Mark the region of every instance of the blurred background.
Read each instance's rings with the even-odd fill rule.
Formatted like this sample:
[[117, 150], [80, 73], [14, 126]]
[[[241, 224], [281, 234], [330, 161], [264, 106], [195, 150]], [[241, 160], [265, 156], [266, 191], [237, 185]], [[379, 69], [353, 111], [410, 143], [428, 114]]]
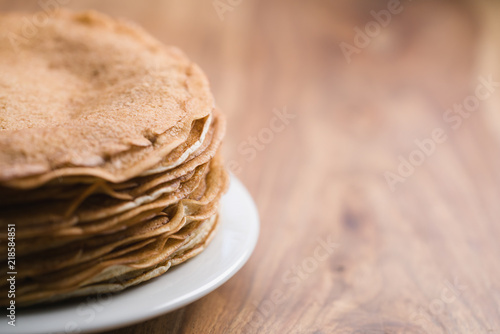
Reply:
[[140, 1], [124, 0], [86, 1], [68, 0], [0, 1], [0, 11], [36, 11], [62, 7], [77, 10], [95, 10], [138, 23], [164, 43], [178, 46], [206, 71], [217, 103], [227, 116], [229, 125], [223, 151], [230, 170], [247, 185], [257, 204], [261, 217], [261, 235], [256, 250], [245, 267], [226, 284], [202, 299], [175, 312], [113, 333], [500, 333], [500, 19], [500, 1], [353, 0], [162, 0]]

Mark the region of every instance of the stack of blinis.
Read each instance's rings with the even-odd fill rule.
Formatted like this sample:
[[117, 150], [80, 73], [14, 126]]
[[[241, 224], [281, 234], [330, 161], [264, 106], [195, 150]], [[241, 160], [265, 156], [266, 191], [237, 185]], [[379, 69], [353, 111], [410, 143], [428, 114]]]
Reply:
[[[16, 304], [28, 305], [99, 293], [119, 291], [165, 273], [168, 269], [200, 253], [210, 241], [217, 226], [219, 201], [229, 182], [218, 153], [225, 130], [225, 119], [215, 106], [205, 75], [176, 48], [164, 46], [135, 25], [90, 12], [80, 13], [59, 11], [45, 14], [47, 18], [43, 25], [35, 25], [36, 31], [26, 37], [24, 24], [35, 15], [0, 14], [0, 232], [1, 240], [0, 285], [4, 291], [7, 287], [7, 233], [9, 224], [15, 227]], [[8, 304], [7, 293], [1, 293], [0, 304]]]

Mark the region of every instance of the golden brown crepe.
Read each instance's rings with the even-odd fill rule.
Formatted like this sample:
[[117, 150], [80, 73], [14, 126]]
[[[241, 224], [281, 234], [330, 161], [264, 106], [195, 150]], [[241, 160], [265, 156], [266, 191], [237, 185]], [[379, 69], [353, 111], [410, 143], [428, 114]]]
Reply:
[[[36, 34], [14, 47], [8, 34], [1, 34], [0, 45], [0, 101], [2, 109], [0, 140], [0, 182], [14, 187], [27, 188], [38, 186], [57, 177], [68, 175], [89, 175], [115, 182], [121, 182], [139, 174], [159, 163], [165, 156], [188, 138], [193, 121], [208, 116], [213, 108], [213, 99], [206, 79], [201, 70], [177, 49], [164, 46], [139, 28], [129, 23], [110, 19], [100, 14], [90, 12], [77, 14], [58, 10], [47, 23], [39, 28]], [[24, 20], [18, 14], [3, 14], [0, 18], [0, 30], [22, 36]]]
[[[7, 224], [16, 224], [16, 305], [28, 305], [105, 292], [115, 292], [158, 276], [202, 251], [213, 238], [218, 221], [219, 202], [228, 185], [229, 179], [218, 152], [225, 132], [225, 117], [215, 107], [207, 80], [200, 69], [175, 48], [164, 46], [134, 24], [113, 19], [94, 12], [77, 13], [58, 11], [50, 14], [51, 19], [32, 36], [14, 44], [9, 36], [22, 34], [22, 14], [0, 14], [0, 209], [0, 291], [7, 289]], [[2, 305], [9, 303], [6, 293], [0, 299]]]

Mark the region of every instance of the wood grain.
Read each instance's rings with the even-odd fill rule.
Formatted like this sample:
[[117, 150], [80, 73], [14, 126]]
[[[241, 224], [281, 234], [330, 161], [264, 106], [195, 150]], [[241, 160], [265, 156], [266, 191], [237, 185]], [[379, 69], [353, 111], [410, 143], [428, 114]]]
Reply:
[[[151, 1], [111, 0], [107, 1], [71, 1], [65, 6], [75, 9], [94, 9], [136, 21], [165, 43], [180, 46], [209, 76], [217, 102], [230, 119], [224, 154], [241, 180], [245, 183], [256, 200], [261, 216], [261, 235], [255, 252], [245, 267], [222, 287], [191, 305], [152, 320], [107, 334], [161, 333], [500, 333], [500, 86], [469, 115], [451, 122], [444, 119], [447, 109], [473, 96], [481, 75], [500, 81], [499, 1], [401, 1], [402, 11], [393, 15], [389, 23], [348, 64], [339, 47], [340, 42], [353, 43], [355, 26], [362, 27], [373, 19], [369, 11], [388, 9], [388, 1], [297, 1], [242, 1], [220, 19], [211, 1]], [[396, 173], [402, 159], [419, 158], [417, 141], [428, 143], [435, 129], [442, 130], [443, 141], [434, 145], [413, 172], [391, 190], [384, 176], [386, 172]], [[37, 1], [0, 1], [0, 10], [39, 10]], [[270, 134], [272, 119], [285, 110], [296, 117]], [[253, 137], [258, 141], [255, 156], [247, 151]]]

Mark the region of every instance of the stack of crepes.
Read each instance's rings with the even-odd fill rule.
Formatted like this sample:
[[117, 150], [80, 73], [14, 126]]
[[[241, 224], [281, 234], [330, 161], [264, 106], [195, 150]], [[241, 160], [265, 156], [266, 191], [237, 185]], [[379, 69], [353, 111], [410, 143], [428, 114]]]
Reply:
[[[135, 25], [91, 12], [81, 13], [59, 12], [32, 14], [0, 14], [0, 223], [1, 247], [0, 286], [6, 291], [8, 274], [6, 241], [8, 224], [15, 224], [16, 305], [27, 305], [92, 294], [118, 291], [163, 274], [170, 268], [200, 253], [210, 241], [217, 226], [219, 201], [229, 182], [218, 153], [225, 129], [225, 120], [216, 108], [205, 75], [176, 48], [164, 46]], [[7, 293], [1, 293], [0, 300], [3, 305], [8, 304]], [[34, 30], [26, 36], [26, 22], [33, 24]], [[37, 25], [44, 14], [48, 19]]]

